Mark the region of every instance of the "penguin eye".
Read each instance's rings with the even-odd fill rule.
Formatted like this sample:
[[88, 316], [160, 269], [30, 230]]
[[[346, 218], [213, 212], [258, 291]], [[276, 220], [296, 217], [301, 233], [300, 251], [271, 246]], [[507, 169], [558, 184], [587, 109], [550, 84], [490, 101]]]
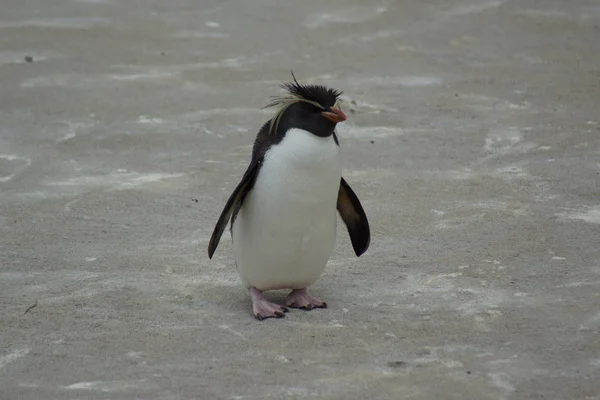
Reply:
[[315, 101], [305, 99], [301, 100], [305, 103], [310, 105], [311, 107], [309, 108], [311, 111], [318, 112], [324, 111], [326, 109], [322, 105]]
[[324, 107], [319, 103], [316, 102], [313, 104], [314, 108], [314, 112], [316, 112], [320, 113], [326, 110], [326, 107]]

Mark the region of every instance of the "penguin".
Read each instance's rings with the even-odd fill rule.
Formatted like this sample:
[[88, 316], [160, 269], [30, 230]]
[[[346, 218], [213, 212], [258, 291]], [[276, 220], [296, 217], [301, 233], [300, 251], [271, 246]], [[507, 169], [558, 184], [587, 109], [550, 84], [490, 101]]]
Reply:
[[[208, 246], [208, 254], [211, 259], [229, 220], [236, 266], [244, 286], [249, 290], [254, 316], [259, 320], [284, 317], [289, 307], [309, 310], [328, 307], [325, 302], [309, 294], [308, 289], [322, 274], [334, 248], [338, 213], [347, 228], [355, 254], [360, 257], [370, 245], [370, 230], [367, 217], [357, 196], [343, 177], [340, 145], [335, 126], [347, 118], [337, 102], [343, 92], [325, 86], [299, 84], [292, 72], [293, 81], [282, 83], [285, 95], [273, 98], [267, 106], [276, 108], [274, 116], [261, 127], [255, 139], [250, 163], [241, 180], [231, 194], [216, 224]], [[263, 291], [290, 289], [284, 305], [274, 303], [264, 298]]]

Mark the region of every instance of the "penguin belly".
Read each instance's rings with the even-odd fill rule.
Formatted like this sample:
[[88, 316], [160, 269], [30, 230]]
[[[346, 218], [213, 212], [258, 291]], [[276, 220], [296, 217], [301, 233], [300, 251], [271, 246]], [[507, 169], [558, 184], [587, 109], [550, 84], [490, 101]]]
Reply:
[[300, 129], [289, 129], [282, 141], [267, 150], [253, 188], [248, 194], [233, 224], [232, 237], [235, 257], [238, 271], [245, 286], [254, 287], [261, 291], [277, 289], [299, 289], [307, 287], [314, 283], [322, 273], [333, 251], [335, 242], [337, 221], [337, 200], [341, 176], [341, 158], [340, 149], [332, 136], [322, 138]]

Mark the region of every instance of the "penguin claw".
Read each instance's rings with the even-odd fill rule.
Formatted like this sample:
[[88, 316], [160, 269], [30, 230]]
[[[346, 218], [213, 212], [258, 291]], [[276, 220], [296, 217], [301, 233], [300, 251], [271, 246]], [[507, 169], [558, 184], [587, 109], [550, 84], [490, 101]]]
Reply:
[[299, 308], [306, 310], [312, 310], [316, 308], [327, 308], [327, 304], [319, 299], [312, 296], [308, 293], [306, 288], [302, 289], [297, 289], [292, 291], [286, 298], [285, 303], [288, 307]]
[[268, 318], [285, 318], [285, 313], [289, 311], [287, 307], [272, 303], [266, 300], [259, 300], [253, 302], [253, 312], [256, 319], [261, 321]]

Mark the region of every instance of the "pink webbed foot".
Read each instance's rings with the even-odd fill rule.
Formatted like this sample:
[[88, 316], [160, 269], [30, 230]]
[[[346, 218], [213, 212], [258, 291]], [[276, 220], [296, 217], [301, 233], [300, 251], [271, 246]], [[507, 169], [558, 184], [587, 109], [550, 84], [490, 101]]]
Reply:
[[288, 308], [268, 301], [258, 289], [252, 287], [250, 290], [250, 294], [252, 299], [253, 305], [253, 311], [254, 315], [258, 320], [262, 320], [268, 318], [281, 318], [285, 317], [285, 312], [288, 312]]
[[304, 289], [296, 289], [291, 292], [286, 298], [285, 302], [286, 306], [294, 308], [301, 308], [307, 310], [311, 310], [314, 308], [327, 308], [327, 304], [319, 299], [309, 295], [307, 289], [303, 288]]

